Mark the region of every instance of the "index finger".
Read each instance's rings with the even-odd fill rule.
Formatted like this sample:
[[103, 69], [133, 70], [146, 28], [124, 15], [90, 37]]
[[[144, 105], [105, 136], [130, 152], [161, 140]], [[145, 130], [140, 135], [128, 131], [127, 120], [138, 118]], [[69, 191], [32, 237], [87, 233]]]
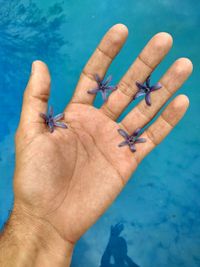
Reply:
[[96, 87], [97, 85], [93, 75], [98, 74], [102, 79], [105, 74], [108, 68], [113, 60], [121, 49], [127, 38], [128, 34], [128, 30], [126, 26], [122, 24], [117, 24], [110, 28], [103, 38], [91, 57], [84, 68], [81, 74], [73, 96], [71, 102], [74, 103], [92, 104], [94, 100], [95, 96], [87, 93], [88, 90]]

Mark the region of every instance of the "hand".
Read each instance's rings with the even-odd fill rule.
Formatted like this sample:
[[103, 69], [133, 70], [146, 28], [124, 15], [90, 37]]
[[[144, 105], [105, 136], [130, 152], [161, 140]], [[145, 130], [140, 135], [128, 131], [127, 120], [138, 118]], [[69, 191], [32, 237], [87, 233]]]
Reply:
[[172, 45], [172, 37], [166, 33], [159, 33], [152, 38], [127, 72], [118, 83], [118, 89], [112, 93], [99, 110], [93, 106], [94, 96], [86, 92], [95, 87], [94, 73], [103, 77], [112, 61], [123, 45], [128, 35], [128, 30], [124, 25], [118, 24], [111, 28], [104, 37], [83, 70], [71, 101], [66, 107], [64, 121], [68, 125], [68, 129], [57, 128], [51, 135], [39, 114], [46, 112], [50, 90], [50, 78], [48, 70], [45, 64], [38, 61], [34, 62], [30, 80], [25, 91], [21, 118], [16, 137], [16, 166], [14, 182], [14, 191], [15, 195], [14, 212], [23, 214], [24, 217], [31, 217], [34, 222], [42, 220], [44, 224], [49, 225], [67, 242], [74, 244], [81, 236], [103, 213], [114, 200], [144, 157], [162, 141], [179, 121], [187, 110], [189, 103], [187, 96], [180, 95], [173, 100], [154, 123], [143, 132], [142, 137], [146, 138], [147, 142], [136, 146], [137, 151], [133, 154], [128, 146], [118, 147], [119, 143], [123, 141], [117, 130], [122, 128], [131, 133], [138, 128], [143, 127], [152, 120], [152, 119], [168, 100], [181, 86], [191, 73], [193, 64], [186, 58], [178, 59], [164, 75], [161, 79], [162, 89], [152, 94], [152, 106], [148, 107], [143, 99], [119, 124], [115, 121], [132, 100], [137, 90], [136, 81], [144, 82], [168, 52]]

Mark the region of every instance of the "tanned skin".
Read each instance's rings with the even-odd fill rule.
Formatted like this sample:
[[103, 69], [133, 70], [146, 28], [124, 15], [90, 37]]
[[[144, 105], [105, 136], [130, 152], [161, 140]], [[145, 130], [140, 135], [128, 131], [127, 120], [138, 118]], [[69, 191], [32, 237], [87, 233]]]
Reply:
[[84, 68], [82, 72], [73, 96], [70, 102], [64, 111], [64, 122], [68, 125], [68, 129], [56, 128], [54, 132], [50, 133], [39, 113], [46, 113], [50, 91], [50, 76], [47, 66], [39, 60], [33, 63], [29, 82], [25, 91], [20, 122], [16, 135], [16, 164], [14, 178], [14, 205], [13, 210], [0, 239], [0, 267], [65, 267], [70, 266], [73, 249], [77, 241], [96, 221], [116, 198], [138, 166], [143, 158], [163, 140], [182, 118], [188, 107], [189, 101], [185, 95], [179, 95], [168, 105], [158, 119], [144, 131], [141, 137], [146, 139], [146, 143], [136, 145], [137, 152], [132, 153], [128, 146], [118, 147], [119, 143], [124, 140], [117, 131], [120, 127], [130, 134], [149, 123], [163, 106], [182, 85], [192, 72], [192, 63], [187, 57], [176, 60], [159, 81], [163, 88], [151, 94], [152, 106], [147, 106], [144, 99], [136, 106], [118, 123], [117, 119], [132, 100], [137, 91], [136, 81], [144, 82], [169, 51], [172, 45], [172, 37], [167, 33], [158, 33], [151, 39], [118, 83], [118, 88], [111, 94], [106, 102], [98, 109], [93, 106], [95, 95], [88, 94], [87, 91], [97, 86], [93, 74], [97, 74], [103, 78], [111, 63], [122, 47], [128, 35], [128, 28], [120, 23], [110, 29], [103, 38]]

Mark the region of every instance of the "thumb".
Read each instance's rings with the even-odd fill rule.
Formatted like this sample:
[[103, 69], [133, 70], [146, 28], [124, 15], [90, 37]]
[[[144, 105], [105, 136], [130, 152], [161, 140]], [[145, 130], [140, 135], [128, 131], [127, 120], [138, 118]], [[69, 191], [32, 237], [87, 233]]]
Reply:
[[34, 134], [41, 132], [45, 126], [42, 119], [39, 114], [42, 113], [46, 113], [48, 102], [50, 91], [50, 76], [47, 65], [40, 61], [36, 61], [32, 63], [32, 68], [30, 78], [24, 93], [20, 124], [19, 128], [21, 128], [27, 132]]

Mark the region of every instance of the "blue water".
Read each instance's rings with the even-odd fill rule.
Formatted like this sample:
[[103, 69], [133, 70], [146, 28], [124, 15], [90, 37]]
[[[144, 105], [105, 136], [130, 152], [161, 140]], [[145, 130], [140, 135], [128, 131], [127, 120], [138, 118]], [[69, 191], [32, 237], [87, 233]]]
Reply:
[[2, 227], [8, 216], [13, 200], [12, 184], [14, 164], [14, 134], [19, 120], [22, 97], [29, 73], [31, 62], [36, 59], [44, 60], [49, 66], [52, 77], [52, 92], [50, 101], [59, 112], [66, 104], [70, 98], [82, 68], [103, 35], [109, 27], [118, 22], [126, 24], [129, 28], [130, 34], [126, 45], [109, 70], [117, 82], [135, 58], [146, 42], [156, 33], [160, 31], [170, 32], [174, 38], [174, 44], [173, 48], [165, 60], [156, 70], [154, 76], [155, 80], [161, 76], [173, 61], [179, 57], [186, 56], [192, 60], [194, 65], [194, 73], [184, 86], [181, 91], [189, 96], [191, 105], [187, 115], [165, 141], [144, 160], [126, 187], [116, 201], [95, 225], [81, 238], [76, 247], [72, 263], [72, 267], [99, 267], [108, 242], [110, 226], [120, 222], [124, 224], [124, 229], [114, 245], [117, 253], [122, 256], [122, 249], [126, 247], [131, 261], [142, 267], [200, 267], [200, 159], [200, 134], [200, 90], [199, 85], [200, 55], [199, 51], [200, 43], [200, 0], [194, 0], [139, 0], [111, 0], [107, 1], [75, 0], [62, 1], [52, 0], [33, 0], [30, 5], [29, 1], [11, 0], [0, 0], [0, 116], [1, 120], [0, 127], [0, 226]]

